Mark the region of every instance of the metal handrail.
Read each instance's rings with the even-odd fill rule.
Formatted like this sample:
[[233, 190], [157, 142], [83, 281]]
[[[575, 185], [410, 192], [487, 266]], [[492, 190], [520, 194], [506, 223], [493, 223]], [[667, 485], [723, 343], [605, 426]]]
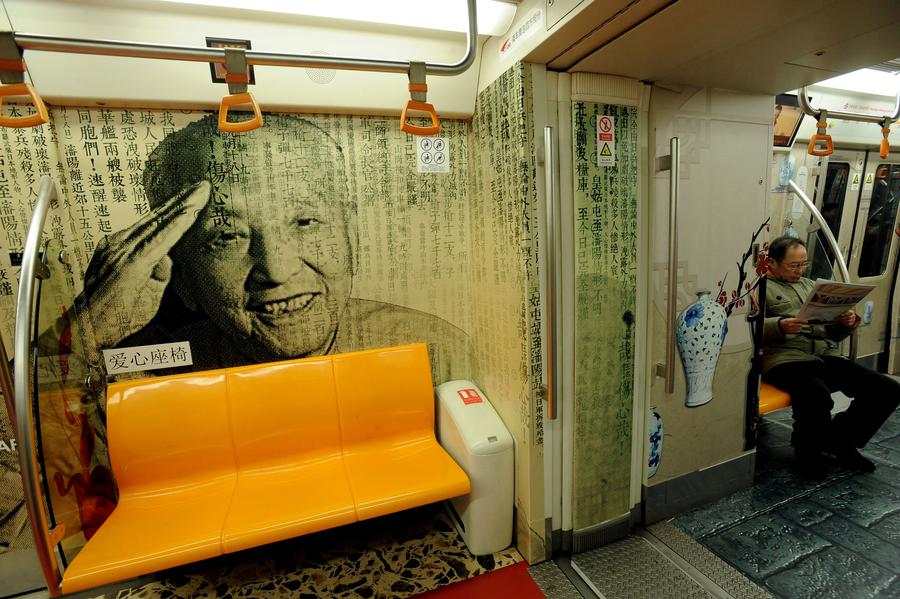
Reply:
[[674, 393], [675, 366], [675, 330], [677, 291], [677, 266], [678, 262], [677, 239], [678, 232], [677, 227], [680, 169], [680, 139], [674, 136], [670, 140], [670, 155], [657, 157], [656, 172], [668, 170], [670, 175], [669, 196], [668, 258], [667, 308], [666, 315], [666, 355], [663, 375], [665, 379], [665, 393], [670, 394]]
[[40, 248], [43, 227], [51, 202], [56, 199], [57, 192], [55, 184], [49, 176], [43, 175], [24, 247], [17, 301], [14, 344], [14, 385], [16, 424], [19, 447], [18, 451], [24, 498], [38, 556], [50, 594], [55, 596], [60, 594], [61, 573], [55, 555], [48, 525], [49, 519], [44, 506], [40, 483], [41, 476], [37, 459], [33, 421], [31, 363], [33, 345], [31, 337], [35, 295], [36, 278], [46, 276], [46, 269], [41, 261]]
[[[13, 32], [14, 41], [22, 49], [41, 51], [171, 60], [224, 63], [226, 49], [107, 40], [79, 39], [27, 33]], [[350, 57], [276, 53], [249, 51], [245, 53], [247, 65], [279, 66], [386, 72], [391, 73], [409, 73], [410, 61], [384, 60]], [[473, 63], [476, 55], [477, 21], [476, 0], [466, 0], [468, 13], [467, 50], [462, 59], [455, 63], [425, 63], [426, 73], [436, 75], [457, 75], [467, 70]]]
[[[837, 242], [829, 226], [820, 212], [813, 202], [792, 179], [789, 183], [790, 188], [799, 196], [804, 205], [808, 208], [833, 252], [838, 267], [844, 282], [850, 283], [850, 276], [846, 261], [842, 255]], [[850, 359], [855, 360], [857, 351], [857, 329], [853, 329], [850, 338]]]
[[547, 386], [546, 395], [548, 420], [555, 420], [558, 416], [559, 382], [558, 375], [559, 340], [557, 327], [558, 299], [559, 286], [558, 277], [560, 272], [557, 261], [561, 255], [559, 225], [559, 212], [554, 191], [555, 176], [552, 127], [546, 126], [544, 130], [545, 207], [546, 213], [545, 228], [546, 250], [545, 254], [546, 282], [546, 332]]
[[[829, 117], [837, 119], [882, 124], [885, 120], [894, 121], [900, 117], [900, 92], [897, 93], [894, 109], [892, 116], [880, 115], [868, 115], [860, 113], [829, 110], [826, 109]], [[807, 115], [819, 120], [822, 109], [817, 110], [810, 105], [808, 97], [806, 85], [799, 89], [798, 98], [800, 106]]]

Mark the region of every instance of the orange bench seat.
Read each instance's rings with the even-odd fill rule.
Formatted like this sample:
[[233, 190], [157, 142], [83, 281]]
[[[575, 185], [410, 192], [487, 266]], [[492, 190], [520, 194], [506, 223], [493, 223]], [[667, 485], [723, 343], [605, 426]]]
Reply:
[[434, 394], [426, 346], [418, 344], [398, 347], [110, 384], [107, 395], [107, 420], [110, 460], [119, 490], [118, 506], [63, 573], [62, 591], [70, 593], [196, 561], [470, 493], [469, 478], [436, 441], [434, 431]]
[[788, 393], [766, 382], [761, 382], [759, 396], [759, 414], [762, 415], [785, 408], [791, 405], [791, 398]]

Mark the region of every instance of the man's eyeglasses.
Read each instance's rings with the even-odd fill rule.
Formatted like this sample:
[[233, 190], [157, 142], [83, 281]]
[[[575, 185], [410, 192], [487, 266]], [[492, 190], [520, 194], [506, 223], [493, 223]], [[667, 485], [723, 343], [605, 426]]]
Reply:
[[781, 263], [787, 268], [793, 270], [804, 270], [810, 265], [809, 261], [803, 261], [804, 262]]

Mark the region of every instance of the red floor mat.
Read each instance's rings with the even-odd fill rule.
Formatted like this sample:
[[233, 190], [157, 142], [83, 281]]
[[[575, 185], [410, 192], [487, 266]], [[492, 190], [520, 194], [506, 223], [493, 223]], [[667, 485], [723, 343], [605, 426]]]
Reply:
[[545, 596], [528, 573], [528, 564], [523, 561], [479, 576], [418, 595], [417, 599], [496, 599], [500, 597], [514, 597], [518, 599], [544, 599]]

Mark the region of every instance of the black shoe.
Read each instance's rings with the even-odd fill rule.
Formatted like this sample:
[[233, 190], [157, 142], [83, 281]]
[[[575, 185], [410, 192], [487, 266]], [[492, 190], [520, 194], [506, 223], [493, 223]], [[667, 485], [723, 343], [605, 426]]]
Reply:
[[876, 464], [859, 453], [856, 448], [848, 445], [837, 445], [828, 448], [826, 451], [835, 457], [841, 465], [851, 469], [866, 473], [870, 473], [876, 471]]
[[800, 477], [808, 480], [823, 481], [827, 476], [827, 471], [824, 457], [819, 451], [795, 451], [796, 464], [796, 468]]

